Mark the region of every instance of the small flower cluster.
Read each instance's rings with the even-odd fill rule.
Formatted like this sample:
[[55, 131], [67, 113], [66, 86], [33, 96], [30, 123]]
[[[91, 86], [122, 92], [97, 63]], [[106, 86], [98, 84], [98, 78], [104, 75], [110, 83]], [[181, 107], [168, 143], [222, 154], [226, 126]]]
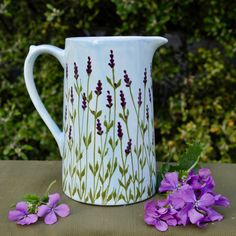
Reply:
[[98, 97], [102, 92], [102, 84], [101, 80], [98, 80], [95, 92]]
[[129, 139], [128, 143], [127, 144], [127, 148], [126, 146], [125, 153], [127, 157], [131, 152], [132, 143], [132, 139]]
[[227, 207], [229, 204], [229, 200], [221, 194], [217, 194], [213, 192], [215, 185], [214, 180], [209, 169], [203, 168], [199, 170], [197, 175], [191, 170], [187, 176], [180, 178], [178, 172], [170, 172], [165, 174], [165, 178], [163, 179], [159, 188], [159, 192], [164, 193], [168, 193], [167, 198], [163, 200], [153, 201], [146, 203], [145, 208], [145, 214], [144, 219], [147, 224], [155, 226], [159, 231], [166, 231], [169, 226], [183, 225], [184, 226], [191, 223], [201, 227], [207, 225], [207, 223], [222, 220], [224, 217], [212, 208], [214, 205]]
[[64, 217], [68, 216], [70, 213], [70, 208], [65, 204], [58, 204], [61, 199], [59, 193], [55, 193], [46, 197], [47, 201], [43, 200], [42, 201], [36, 196], [35, 195], [31, 202], [24, 201], [18, 202], [16, 205], [15, 210], [13, 210], [9, 211], [8, 215], [8, 219], [11, 221], [15, 222], [20, 225], [29, 225], [35, 223], [40, 219], [38, 218], [44, 218], [45, 225], [46, 224], [53, 224], [57, 222], [57, 216]]
[[126, 70], [124, 70], [124, 81], [126, 85], [125, 84], [126, 87], [130, 87], [132, 82], [129, 77]]
[[89, 77], [92, 72], [91, 58], [89, 57], [88, 56], [87, 65], [86, 71], [88, 75]]
[[107, 102], [106, 106], [109, 108], [111, 108], [113, 105], [112, 101], [112, 97], [109, 90], [108, 92], [107, 90]]
[[74, 77], [77, 81], [79, 77], [78, 71], [78, 67], [76, 63], [74, 61]]
[[114, 60], [114, 57], [113, 50], [110, 50], [110, 62], [108, 64], [113, 70], [115, 66]]
[[87, 107], [87, 100], [86, 95], [84, 92], [82, 95], [82, 108], [84, 111]]
[[120, 90], [120, 94], [121, 106], [124, 110], [126, 106], [126, 104], [125, 96], [122, 90]]
[[102, 126], [101, 128], [101, 123], [99, 119], [97, 119], [97, 126], [96, 124], [97, 133], [98, 135], [102, 135], [103, 133]]

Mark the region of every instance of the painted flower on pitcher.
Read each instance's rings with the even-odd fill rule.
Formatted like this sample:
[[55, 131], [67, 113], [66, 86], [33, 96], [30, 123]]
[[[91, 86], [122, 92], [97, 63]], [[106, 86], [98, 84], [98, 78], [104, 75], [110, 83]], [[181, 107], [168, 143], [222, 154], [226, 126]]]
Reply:
[[132, 82], [129, 77], [126, 70], [124, 70], [124, 81], [126, 85], [124, 86], [129, 87], [130, 87], [130, 86]]
[[149, 95], [149, 102], [151, 103], [152, 102], [151, 89], [150, 88], [148, 89]]
[[146, 107], [146, 119], [149, 120], [149, 108], [147, 104]]
[[74, 64], [74, 77], [77, 81], [79, 76], [78, 71], [78, 67], [75, 61]]
[[73, 106], [74, 99], [73, 88], [73, 87], [71, 87], [70, 98], [70, 100]]
[[86, 95], [84, 92], [82, 95], [82, 108], [84, 111], [87, 107], [87, 100]]
[[126, 102], [124, 94], [122, 90], [120, 90], [120, 97], [121, 103], [121, 107], [124, 109], [126, 105]]
[[68, 79], [68, 64], [66, 64], [66, 79]]
[[145, 87], [147, 83], [147, 69], [145, 67], [144, 76], [144, 78], [143, 81]]
[[92, 72], [92, 70], [91, 59], [88, 55], [87, 66], [87, 67], [86, 71], [88, 75], [89, 77], [90, 75]]
[[117, 125], [117, 135], [119, 139], [122, 139], [123, 135], [122, 127], [120, 122], [118, 122]]
[[126, 146], [125, 153], [127, 157], [131, 152], [132, 143], [132, 139], [129, 139], [128, 143], [127, 144], [127, 148]]
[[138, 106], [141, 107], [142, 103], [142, 93], [140, 88], [139, 87], [138, 98]]
[[115, 66], [114, 60], [114, 57], [113, 50], [110, 50], [110, 62], [108, 64], [113, 70]]
[[98, 96], [102, 94], [102, 84], [101, 80], [98, 80], [95, 92], [96, 95]]
[[72, 138], [72, 126], [70, 124], [69, 129], [68, 137], [70, 141]]
[[107, 90], [107, 102], [106, 106], [109, 108], [111, 108], [113, 105], [112, 101], [112, 97], [109, 90], [108, 92]]
[[99, 119], [97, 119], [97, 126], [96, 124], [97, 133], [98, 135], [102, 135], [103, 133], [102, 126], [101, 128], [101, 123]]

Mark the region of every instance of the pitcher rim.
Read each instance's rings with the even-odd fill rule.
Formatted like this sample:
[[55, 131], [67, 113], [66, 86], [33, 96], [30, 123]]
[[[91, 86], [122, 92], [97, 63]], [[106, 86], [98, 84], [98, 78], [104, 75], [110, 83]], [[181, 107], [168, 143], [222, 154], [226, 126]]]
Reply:
[[103, 41], [120, 41], [141, 40], [156, 40], [158, 39], [164, 41], [166, 44], [168, 41], [169, 40], [164, 37], [160, 36], [135, 36], [131, 35], [133, 36], [88, 36], [74, 37], [70, 37], [66, 38], [66, 41], [84, 41], [88, 42]]

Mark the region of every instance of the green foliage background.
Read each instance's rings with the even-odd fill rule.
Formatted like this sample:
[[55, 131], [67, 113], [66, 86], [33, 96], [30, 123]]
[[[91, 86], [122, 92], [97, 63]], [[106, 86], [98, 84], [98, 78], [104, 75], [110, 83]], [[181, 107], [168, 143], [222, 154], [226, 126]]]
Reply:
[[[23, 76], [23, 64], [30, 45], [35, 44], [52, 44], [64, 48], [64, 38], [71, 36], [110, 35], [162, 35], [170, 39], [168, 45], [161, 48], [155, 56], [153, 64], [153, 71], [155, 102], [155, 118], [157, 158], [164, 161], [170, 152], [174, 160], [178, 161], [178, 153], [184, 149], [187, 142], [197, 139], [204, 143], [205, 149], [202, 161], [236, 162], [236, 90], [236, 71], [235, 67], [236, 37], [235, 25], [236, 7], [236, 2], [232, 0], [223, 1], [213, 0], [206, 1], [182, 0], [165, 0], [161, 1], [149, 0], [136, 1], [130, 0], [56, 0], [48, 1], [36, 0], [2, 0], [0, 4], [0, 159], [60, 159], [58, 149], [52, 136], [32, 105], [25, 87]], [[36, 82], [43, 101], [57, 123], [61, 125], [62, 117], [62, 93], [63, 73], [57, 61], [49, 56], [43, 56], [37, 61], [35, 73]]]

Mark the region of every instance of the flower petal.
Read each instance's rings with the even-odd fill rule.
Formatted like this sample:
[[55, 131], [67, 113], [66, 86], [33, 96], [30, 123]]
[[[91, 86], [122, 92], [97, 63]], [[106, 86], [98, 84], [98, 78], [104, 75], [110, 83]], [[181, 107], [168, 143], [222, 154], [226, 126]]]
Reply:
[[17, 224], [23, 225], [27, 225], [35, 223], [38, 219], [38, 216], [35, 214], [30, 214], [28, 215], [22, 219], [18, 221], [17, 220]]
[[201, 207], [207, 207], [212, 206], [215, 202], [215, 200], [213, 196], [211, 195], [213, 194], [208, 193], [204, 193], [206, 194], [203, 194], [199, 201], [198, 206]]
[[51, 208], [46, 205], [42, 205], [38, 207], [38, 211], [37, 214], [39, 217], [43, 217], [50, 212]]
[[178, 173], [176, 172], [165, 173], [165, 178], [162, 180], [159, 188], [159, 192], [173, 191], [173, 190], [177, 189], [179, 183], [178, 178]]
[[194, 224], [196, 224], [200, 219], [204, 218], [204, 215], [200, 213], [196, 210], [194, 208], [190, 210], [189, 209], [188, 214], [189, 218], [191, 223]]
[[26, 202], [22, 201], [20, 203], [19, 201], [16, 205], [16, 210], [18, 210], [24, 213], [24, 214], [28, 214], [28, 204]]
[[206, 177], [211, 175], [211, 173], [210, 169], [206, 168], [201, 168], [201, 170], [200, 168], [198, 172], [200, 177]]
[[162, 232], [167, 230], [168, 228], [168, 227], [167, 223], [161, 220], [157, 220], [155, 224], [155, 228], [159, 230], [159, 231], [163, 231]]
[[57, 218], [55, 213], [53, 212], [55, 211], [51, 211], [45, 216], [44, 221], [46, 224], [51, 224], [49, 225], [56, 223], [57, 222]]
[[207, 209], [208, 217], [210, 220], [211, 221], [219, 221], [223, 219], [223, 216], [219, 213], [214, 210], [215, 209], [209, 208]]
[[174, 218], [171, 218], [167, 220], [166, 221], [169, 226], [176, 226], [177, 224], [177, 220]]
[[228, 199], [224, 196], [220, 194], [218, 194], [214, 196], [215, 200], [215, 205], [221, 206], [228, 207], [230, 203]]
[[48, 205], [52, 207], [55, 207], [57, 204], [61, 199], [60, 194], [59, 193], [56, 193], [49, 195], [49, 198]]
[[69, 215], [70, 213], [70, 209], [68, 205], [66, 204], [62, 204], [60, 205], [59, 205], [54, 209], [55, 213], [61, 217], [65, 217]]
[[8, 215], [8, 219], [11, 221], [16, 221], [21, 219], [26, 215], [24, 213], [18, 210], [13, 210], [9, 211]]
[[149, 214], [145, 214], [144, 216], [144, 220], [146, 224], [151, 225], [155, 225], [156, 219], [150, 215]]

